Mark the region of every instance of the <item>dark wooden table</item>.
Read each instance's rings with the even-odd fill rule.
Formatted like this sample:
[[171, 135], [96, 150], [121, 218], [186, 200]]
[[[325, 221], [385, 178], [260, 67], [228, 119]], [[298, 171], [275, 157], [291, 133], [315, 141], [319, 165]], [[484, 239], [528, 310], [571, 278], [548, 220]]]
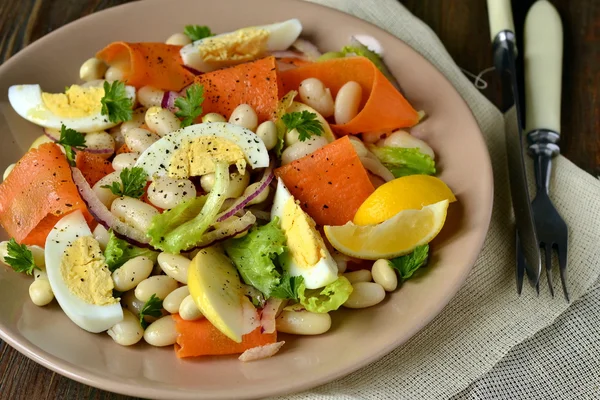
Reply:
[[[600, 175], [600, 62], [600, 0], [553, 0], [563, 19], [565, 38], [562, 120], [562, 153], [581, 168], [595, 175]], [[402, 0], [403, 4], [418, 17], [425, 21], [439, 36], [459, 66], [476, 74], [491, 65], [489, 36], [485, 0]], [[109, 7], [128, 2], [127, 0], [0, 0], [0, 61], [6, 60], [28, 44], [69, 22], [89, 14]], [[125, 396], [116, 395], [77, 383], [36, 364], [0, 341], [0, 400], [41, 399], [131, 399]], [[513, 0], [516, 26], [522, 26], [526, 10], [534, 0]], [[497, 81], [487, 74], [485, 78], [491, 83], [483, 93], [499, 106]]]

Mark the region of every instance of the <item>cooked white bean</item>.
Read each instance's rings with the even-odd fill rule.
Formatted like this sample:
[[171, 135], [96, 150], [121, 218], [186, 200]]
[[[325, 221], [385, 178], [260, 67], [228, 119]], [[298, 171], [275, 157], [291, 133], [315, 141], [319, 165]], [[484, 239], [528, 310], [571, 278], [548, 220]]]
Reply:
[[171, 254], [163, 252], [159, 254], [157, 261], [163, 271], [169, 276], [181, 283], [187, 284], [188, 280], [188, 271], [190, 263], [189, 259], [181, 255], [177, 254]]
[[151, 345], [159, 347], [167, 346], [175, 344], [178, 336], [175, 321], [172, 316], [168, 315], [157, 320], [148, 326], [144, 334], [144, 340]]
[[191, 321], [203, 318], [204, 316], [194, 301], [191, 295], [189, 295], [181, 302], [179, 310], [179, 314], [182, 319]]
[[135, 288], [138, 284], [149, 277], [152, 271], [154, 262], [150, 258], [142, 256], [138, 256], [127, 261], [112, 273], [112, 277], [115, 289], [122, 292], [128, 291]]
[[196, 197], [197, 192], [193, 183], [188, 179], [173, 179], [166, 176], [155, 179], [148, 187], [148, 200], [154, 205], [160, 208], [166, 209], [170, 209], [182, 202]]
[[36, 149], [43, 144], [48, 143], [54, 143], [54, 141], [47, 136], [46, 135], [42, 135], [37, 138], [34, 141], [29, 148], [29, 150]]
[[384, 140], [383, 143], [384, 146], [392, 147], [405, 148], [415, 148], [419, 149], [421, 153], [428, 155], [434, 159], [435, 155], [432, 148], [425, 142], [415, 137], [408, 132], [401, 130], [397, 130]]
[[341, 87], [336, 96], [335, 105], [334, 117], [336, 124], [344, 124], [348, 122], [358, 114], [361, 100], [362, 98], [362, 87], [356, 81], [349, 81]]
[[44, 269], [45, 267], [45, 253], [44, 249], [36, 245], [27, 245], [28, 248], [32, 253], [34, 260], [35, 265], [40, 269]]
[[6, 265], [8, 265], [5, 260], [5, 258], [8, 254], [8, 248], [7, 250], [8, 242], [9, 241], [4, 241], [0, 242], [0, 261]]
[[124, 144], [125, 144], [123, 135], [121, 132], [121, 127], [122, 126], [118, 125], [111, 128], [107, 131], [108, 133], [112, 138], [115, 144], [115, 149], [121, 148], [120, 147]]
[[126, 168], [132, 168], [135, 164], [140, 154], [136, 152], [132, 152], [130, 153], [125, 153], [117, 154], [114, 158], [112, 162], [112, 166], [115, 171], [120, 171]]
[[6, 169], [3, 174], [3, 180], [6, 180], [7, 178], [14, 168], [16, 164], [14, 163], [12, 164], [10, 164]]
[[250, 105], [246, 104], [239, 104], [233, 111], [229, 119], [229, 123], [240, 126], [253, 131], [256, 131], [258, 124], [258, 117], [254, 109]]
[[145, 303], [144, 301], [140, 300], [135, 296], [135, 290], [131, 290], [123, 294], [121, 298], [121, 302], [122, 306], [131, 312], [135, 315], [139, 317], [139, 315]]
[[285, 145], [288, 147], [293, 145], [299, 142], [299, 133], [296, 128], [291, 130], [287, 131], [285, 135]]
[[46, 272], [40, 269], [36, 268], [35, 267], [33, 274], [35, 280], [40, 279], [48, 279], [47, 274]]
[[102, 61], [94, 57], [89, 59], [84, 62], [80, 68], [79, 74], [81, 80], [88, 82], [90, 81], [102, 79], [107, 71], [107, 65]]
[[135, 296], [140, 300], [145, 302], [149, 300], [153, 294], [160, 299], [164, 300], [168, 294], [177, 289], [178, 285], [177, 280], [165, 275], [160, 275], [158, 276], [152, 276], [144, 280], [138, 284], [135, 290]]
[[181, 123], [177, 117], [170, 111], [159, 107], [151, 107], [146, 111], [145, 120], [146, 124], [151, 131], [162, 137], [163, 136], [177, 130], [181, 127]]
[[163, 308], [167, 311], [172, 314], [178, 313], [182, 302], [189, 294], [189, 290], [187, 286], [183, 286], [178, 288], [165, 297], [163, 304]]
[[[230, 174], [230, 180], [228, 188], [225, 194], [225, 199], [232, 198], [236, 198], [241, 196], [244, 192], [248, 186], [250, 178], [250, 174], [247, 172], [243, 175], [236, 171]], [[214, 173], [209, 173], [211, 174], [206, 174], [201, 177], [200, 182], [202, 189], [207, 192], [211, 191], [214, 185], [215, 179]]]
[[354, 149], [359, 157], [365, 157], [369, 154], [368, 150], [362, 141], [358, 138], [351, 135], [348, 135], [350, 141], [354, 148]]
[[144, 108], [139, 108], [134, 111], [131, 120], [124, 122], [120, 125], [120, 130], [123, 135], [128, 131], [133, 128], [138, 128], [145, 123], [145, 119], [146, 109]]
[[81, 84], [81, 87], [85, 88], [96, 87], [103, 87], [104, 82], [106, 82], [106, 80], [104, 79], [96, 79], [94, 80], [88, 81]]
[[93, 236], [98, 242], [102, 250], [106, 250], [105, 249], [108, 243], [110, 236], [108, 231], [105, 227], [100, 224], [98, 224], [94, 230], [93, 232]]
[[371, 282], [357, 282], [353, 284], [353, 290], [349, 297], [343, 305], [348, 308], [353, 308], [357, 309], [371, 307], [381, 302], [385, 297], [385, 290], [381, 285]]
[[115, 199], [120, 196], [113, 194], [111, 190], [107, 188], [103, 188], [102, 186], [110, 186], [114, 182], [120, 182], [120, 177], [119, 175], [120, 171], [115, 171], [100, 179], [92, 188], [95, 194], [98, 198], [106, 207], [110, 208], [112, 203]]
[[158, 135], [147, 130], [142, 128], [131, 128], [124, 134], [125, 142], [127, 146], [130, 150], [135, 152], [142, 153], [155, 142], [161, 138]]
[[298, 91], [302, 102], [311, 107], [321, 114], [323, 117], [327, 118], [334, 114], [334, 102], [330, 90], [326, 88], [322, 81], [316, 78], [309, 78], [304, 80], [300, 83]]
[[281, 157], [282, 165], [286, 165], [311, 153], [328, 144], [328, 140], [323, 137], [313, 137], [303, 142], [298, 142], [291, 146], [286, 148], [283, 152]]
[[264, 121], [257, 127], [256, 132], [257, 136], [263, 141], [267, 150], [271, 150], [276, 146], [278, 139], [277, 129], [275, 123], [272, 121]]
[[371, 271], [370, 271], [366, 269], [361, 269], [363, 270], [359, 270], [345, 273], [344, 276], [351, 282], [349, 283], [362, 282], [371, 282], [372, 280], [372, 276]]
[[379, 284], [383, 287], [385, 291], [390, 292], [394, 291], [398, 287], [398, 282], [397, 275], [394, 269], [389, 265], [389, 261], [385, 259], [379, 259], [373, 264], [372, 271], [372, 275], [374, 282]]
[[202, 122], [204, 123], [223, 122], [227, 122], [226, 118], [222, 115], [218, 113], [208, 113], [202, 117]]
[[133, 313], [126, 309], [123, 309], [123, 319], [112, 327], [107, 331], [108, 335], [117, 343], [124, 346], [129, 346], [135, 344], [140, 341], [144, 334], [144, 332], [137, 317]]
[[50, 303], [54, 299], [54, 295], [48, 279], [46, 278], [41, 278], [34, 280], [29, 287], [29, 294], [32, 301], [35, 305], [40, 306], [44, 306]]
[[[269, 186], [268, 186], [262, 190], [256, 197], [249, 202], [248, 201], [247, 206], [258, 204], [263, 202], [268, 198], [270, 190]], [[258, 189], [261, 184], [260, 182], [255, 182], [247, 187], [243, 194], [244, 196], [248, 195]]]
[[152, 218], [159, 213], [157, 209], [150, 205], [140, 200], [126, 196], [115, 199], [111, 205], [111, 212], [123, 222], [143, 232], [147, 232], [151, 224]]
[[99, 132], [92, 132], [85, 135], [85, 142], [88, 151], [97, 152], [97, 154], [103, 158], [109, 158], [114, 153], [115, 147], [115, 142], [112, 136], [106, 132], [103, 131]]
[[163, 99], [164, 93], [162, 90], [155, 88], [151, 86], [142, 86], [137, 92], [137, 98], [141, 105], [148, 108], [151, 107], [160, 107]]
[[115, 66], [110, 66], [106, 71], [104, 76], [106, 80], [106, 81], [111, 82], [118, 80], [123, 80], [124, 76], [124, 71], [119, 68]]
[[349, 261], [349, 257], [344, 254], [343, 254], [335, 249], [332, 249], [330, 252], [333, 258], [337, 265], [339, 274], [342, 274], [346, 271], [348, 262]]
[[307, 311], [288, 311], [284, 310], [276, 319], [276, 329], [280, 332], [301, 335], [318, 335], [327, 332], [331, 326], [331, 317], [326, 313], [314, 313]]
[[181, 46], [185, 46], [191, 43], [192, 43], [191, 39], [186, 35], [183, 33], [176, 33], [172, 35], [166, 40], [166, 44], [173, 45]]

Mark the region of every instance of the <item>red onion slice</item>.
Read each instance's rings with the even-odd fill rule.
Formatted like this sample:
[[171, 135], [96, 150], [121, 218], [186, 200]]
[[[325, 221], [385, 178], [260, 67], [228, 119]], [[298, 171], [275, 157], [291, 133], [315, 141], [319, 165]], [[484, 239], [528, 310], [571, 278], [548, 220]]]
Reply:
[[269, 298], [265, 304], [262, 310], [260, 324], [261, 322], [261, 333], [273, 333], [276, 328], [276, 322], [275, 320], [278, 313], [283, 307], [284, 300], [276, 298]]
[[377, 159], [371, 154], [367, 154], [369, 155], [363, 157], [359, 157], [365, 169], [384, 180], [385, 182], [389, 182], [395, 178], [391, 172]]
[[256, 190], [249, 194], [241, 197], [232, 204], [228, 209], [217, 216], [217, 222], [221, 222], [229, 218], [234, 215], [239, 211], [243, 209], [248, 203], [257, 197], [260, 193], [266, 189], [274, 178], [272, 167], [270, 165], [264, 172], [262, 179], [260, 180]]
[[174, 112], [178, 109], [175, 106], [175, 100], [179, 97], [180, 97], [179, 93], [171, 91], [165, 91], [161, 102], [161, 106], [162, 108], [167, 109], [172, 112]]
[[307, 57], [303, 54], [298, 52], [287, 50], [283, 51], [274, 51], [270, 53], [273, 56], [277, 59], [288, 58], [293, 59], [297, 59], [307, 61], [309, 61]]
[[311, 61], [315, 61], [323, 54], [319, 50], [316, 45], [309, 41], [305, 39], [301, 39], [299, 38], [290, 46], [303, 54], [307, 60]]

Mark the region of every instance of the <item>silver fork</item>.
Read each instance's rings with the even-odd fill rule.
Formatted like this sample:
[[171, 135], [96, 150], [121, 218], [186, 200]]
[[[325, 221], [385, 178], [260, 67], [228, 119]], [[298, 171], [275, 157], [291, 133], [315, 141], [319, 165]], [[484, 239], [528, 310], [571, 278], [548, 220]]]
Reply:
[[[530, 154], [534, 159], [534, 164], [536, 187], [536, 195], [532, 203], [532, 208], [538, 240], [545, 255], [545, 267], [550, 293], [554, 296], [552, 273], [552, 258], [553, 250], [557, 251], [561, 281], [565, 298], [569, 301], [566, 277], [568, 246], [568, 227], [554, 206], [549, 196], [549, 188], [553, 158], [561, 152], [558, 143], [560, 136], [560, 110], [563, 40], [562, 24], [557, 11], [547, 0], [538, 0], [531, 8], [526, 16], [524, 37], [525, 41], [525, 57], [526, 119]], [[518, 248], [517, 272], [519, 285], [522, 285], [522, 270], [525, 266], [522, 252]], [[539, 281], [537, 288], [539, 294]]]

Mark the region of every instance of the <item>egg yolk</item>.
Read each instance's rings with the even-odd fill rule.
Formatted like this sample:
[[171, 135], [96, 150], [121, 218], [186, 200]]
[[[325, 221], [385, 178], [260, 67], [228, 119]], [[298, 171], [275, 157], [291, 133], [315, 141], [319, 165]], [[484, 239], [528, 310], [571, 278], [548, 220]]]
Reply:
[[320, 260], [326, 256], [324, 251], [325, 245], [322, 238], [315, 228], [316, 224], [300, 207], [291, 196], [286, 202], [283, 208], [283, 214], [281, 218], [281, 228], [285, 233], [287, 240], [288, 251], [298, 266], [306, 268], [316, 265]]
[[198, 48], [199, 53], [203, 60], [207, 62], [230, 61], [250, 61], [256, 59], [266, 51], [269, 37], [269, 31], [262, 29], [250, 27], [245, 28], [229, 33], [205, 39], [201, 43]]
[[112, 293], [114, 286], [111, 274], [106, 265], [105, 259], [97, 241], [92, 236], [85, 236], [77, 239], [69, 246], [66, 249], [62, 257], [60, 267], [62, 276], [71, 293], [78, 297], [87, 303], [95, 305], [107, 305], [117, 303], [117, 299], [113, 297]]
[[72, 85], [67, 89], [65, 93], [42, 93], [42, 99], [46, 108], [59, 117], [70, 118], [79, 118], [100, 113], [101, 109], [101, 100], [104, 96], [104, 89], [101, 87], [90, 87], [84, 88], [77, 85]]

